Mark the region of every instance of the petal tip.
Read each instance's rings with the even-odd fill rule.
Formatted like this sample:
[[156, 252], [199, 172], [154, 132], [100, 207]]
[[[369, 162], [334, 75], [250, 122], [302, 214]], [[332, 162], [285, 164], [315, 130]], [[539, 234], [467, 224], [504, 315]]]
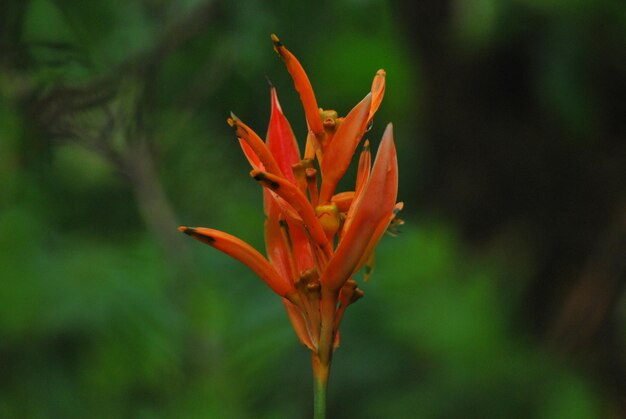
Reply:
[[207, 244], [212, 245], [217, 241], [213, 234], [215, 232], [205, 228], [200, 228], [180, 226], [178, 230], [184, 233], [195, 239]]
[[194, 228], [183, 226], [178, 227], [178, 229], [179, 231], [188, 235], [192, 235], [195, 231], [195, 229]]

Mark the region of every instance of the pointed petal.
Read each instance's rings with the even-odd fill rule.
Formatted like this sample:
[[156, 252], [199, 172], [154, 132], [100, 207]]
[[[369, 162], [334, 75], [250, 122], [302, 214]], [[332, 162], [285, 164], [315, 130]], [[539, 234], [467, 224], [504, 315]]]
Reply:
[[314, 211], [305, 195], [293, 184], [285, 179], [269, 173], [253, 170], [250, 175], [265, 187], [276, 193], [293, 207], [299, 214], [312, 238], [317, 244], [321, 246], [328, 255], [333, 252], [324, 231]]
[[348, 278], [357, 270], [367, 257], [367, 250], [380, 239], [392, 217], [397, 195], [398, 173], [396, 152], [393, 140], [392, 126], [389, 124], [383, 136], [372, 171], [370, 178], [357, 204], [352, 222], [338, 246], [335, 253], [329, 262], [320, 280], [325, 285], [331, 289], [339, 289]]
[[371, 89], [372, 97], [372, 101], [369, 113], [368, 120], [368, 124], [372, 119], [374, 115], [378, 109], [383, 99], [385, 90], [385, 80], [386, 74], [385, 70], [381, 69], [375, 74], [373, 81]]
[[247, 266], [261, 278], [274, 292], [280, 296], [285, 297], [294, 289], [293, 285], [286, 277], [281, 277], [265, 258], [256, 250], [247, 243], [236, 237], [220, 231], [201, 227], [195, 228], [180, 226], [179, 230], [192, 237], [221, 251], [238, 260]]
[[264, 189], [264, 203], [266, 217], [265, 222], [265, 237], [266, 253], [271, 264], [282, 277], [289, 278], [292, 282], [295, 280], [297, 273], [294, 268], [295, 263], [292, 259], [293, 250], [288, 248], [288, 243], [285, 242], [281, 228], [281, 212], [279, 207], [272, 195], [271, 191]]
[[[278, 270], [281, 275], [285, 272], [288, 277], [294, 280], [303, 272], [314, 266], [314, 261], [309, 241], [304, 230], [304, 224], [301, 219], [299, 222], [292, 221], [283, 211], [283, 206], [289, 206], [284, 200], [268, 189], [264, 189], [264, 195], [266, 198], [266, 221], [265, 228], [266, 246], [268, 257], [273, 266]], [[284, 234], [289, 234], [289, 243], [285, 243]], [[283, 200], [283, 205], [279, 204], [279, 200]], [[281, 222], [285, 223], [281, 227]]]
[[292, 170], [292, 166], [300, 161], [300, 154], [296, 140], [291, 127], [287, 119], [283, 113], [276, 93], [276, 89], [272, 86], [271, 91], [271, 113], [269, 126], [266, 139], [266, 143], [269, 150], [276, 160], [284, 176], [289, 180], [293, 182], [295, 180]]
[[[240, 120], [232, 113], [230, 118], [227, 119], [228, 124], [235, 129], [236, 135], [240, 141], [246, 142], [250, 147], [250, 148], [258, 157], [267, 171], [276, 175], [282, 176], [282, 172], [267, 146], [259, 136], [249, 127]], [[247, 153], [245, 149], [243, 153]], [[252, 162], [248, 156], [248, 159]]]
[[246, 158], [249, 162], [253, 169], [261, 170], [265, 170], [264, 166], [260, 159], [248, 143], [240, 139], [239, 138], [239, 143]]
[[294, 256], [296, 260], [296, 265], [299, 275], [315, 266], [315, 262], [310, 243], [303, 225], [295, 223], [287, 219], [287, 222], [291, 236], [294, 249]]
[[319, 108], [310, 82], [302, 66], [293, 54], [282, 44], [277, 36], [273, 34], [271, 37], [274, 44], [274, 48], [285, 64], [294, 82], [295, 87], [299, 94], [304, 108], [306, 119], [310, 129], [317, 135], [323, 135], [324, 131], [322, 121], [319, 114]]
[[354, 153], [365, 131], [372, 97], [370, 92], [364, 99], [351, 110], [337, 130], [332, 141], [327, 147], [324, 152], [324, 159], [321, 164], [322, 178], [319, 203], [323, 204], [328, 202], [333, 194], [337, 184], [347, 169]]

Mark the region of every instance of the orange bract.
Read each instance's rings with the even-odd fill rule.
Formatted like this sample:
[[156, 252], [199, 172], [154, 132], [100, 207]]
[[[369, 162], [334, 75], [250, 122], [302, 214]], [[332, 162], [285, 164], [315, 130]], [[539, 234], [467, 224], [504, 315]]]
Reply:
[[354, 191], [335, 192], [384, 96], [386, 73], [380, 69], [376, 74], [368, 94], [342, 119], [335, 111], [319, 109], [310, 81], [301, 64], [276, 36], [272, 35], [273, 47], [286, 65], [301, 99], [309, 131], [306, 136], [305, 156], [301, 155], [292, 129], [280, 106], [275, 88], [271, 87], [271, 115], [266, 140], [262, 140], [253, 130], [233, 115], [228, 119], [252, 168], [251, 176], [263, 186], [267, 259], [242, 240], [222, 232], [205, 228], [180, 227], [181, 231], [237, 259], [249, 267], [277, 294], [282, 297], [289, 317], [300, 341], [310, 349], [322, 365], [329, 365], [331, 352], [338, 342], [339, 324], [347, 306], [363, 295], [353, 277], [364, 264], [369, 268], [373, 250], [401, 206], [397, 203], [398, 167], [391, 123], [387, 126], [373, 166], [369, 141], [365, 142], [359, 161]]

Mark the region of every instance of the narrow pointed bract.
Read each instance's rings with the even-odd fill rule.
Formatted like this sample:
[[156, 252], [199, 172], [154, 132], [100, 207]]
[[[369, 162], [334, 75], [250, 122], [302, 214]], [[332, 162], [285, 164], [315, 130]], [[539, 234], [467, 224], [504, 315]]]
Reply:
[[286, 49], [277, 36], [273, 34], [271, 37], [274, 44], [274, 49], [284, 62], [293, 79], [295, 87], [299, 94], [304, 108], [306, 119], [310, 129], [317, 135], [323, 134], [323, 127], [322, 122], [319, 116], [319, 112], [317, 102], [310, 82], [301, 64], [290, 51]]
[[386, 72], [381, 69], [376, 74], [372, 83], [371, 91], [372, 95], [372, 99], [371, 106], [368, 118], [368, 124], [371, 120], [378, 109], [383, 99], [385, 90], [385, 82]]
[[340, 126], [332, 141], [327, 147], [324, 153], [325, 159], [321, 166], [322, 172], [322, 184], [320, 194], [320, 201], [323, 203], [328, 201], [334, 192], [335, 187], [346, 171], [352, 159], [352, 157], [365, 131], [371, 104], [371, 94], [368, 94], [359, 104], [352, 109]]
[[258, 159], [262, 162], [266, 170], [271, 173], [282, 176], [282, 172], [274, 156], [268, 148], [267, 146], [254, 131], [240, 120], [232, 113], [231, 116], [227, 121], [230, 126], [234, 128], [238, 139], [246, 143], [252, 152], [257, 155]]
[[220, 231], [201, 227], [197, 228], [180, 226], [179, 230], [192, 237], [217, 249], [240, 261], [252, 270], [277, 294], [283, 297], [287, 297], [293, 289], [293, 285], [288, 279], [281, 276], [276, 271], [264, 257], [247, 243], [236, 237]]
[[282, 111], [277, 94], [276, 89], [271, 87], [271, 110], [270, 121], [267, 134], [267, 147], [275, 159], [283, 174], [289, 180], [293, 182], [294, 178], [292, 166], [300, 161], [300, 154], [297, 142], [293, 132], [291, 126]]
[[391, 123], [389, 124], [384, 135], [370, 176], [361, 197], [352, 205], [357, 205], [354, 211], [354, 216], [349, 226], [321, 278], [321, 283], [332, 289], [339, 289], [348, 278], [360, 267], [359, 263], [366, 258], [371, 243], [377, 243], [390, 221], [396, 201], [398, 177], [397, 159]]
[[373, 262], [374, 249], [385, 231], [393, 229], [403, 223], [396, 216], [403, 204], [396, 203], [398, 184], [398, 166], [392, 124], [387, 125], [373, 163], [370, 141], [365, 140], [360, 154], [354, 190], [336, 191], [350, 164], [365, 132], [369, 130], [384, 96], [386, 72], [380, 69], [375, 75], [369, 92], [344, 118], [332, 110], [319, 108], [309, 79], [299, 61], [280, 41], [276, 35], [271, 35], [275, 50], [283, 61], [300, 96], [308, 128], [302, 156], [291, 126], [281, 108], [275, 87], [270, 86], [271, 113], [265, 141], [233, 114], [227, 121], [235, 131], [244, 155], [252, 167], [250, 175], [262, 186], [266, 257], [241, 239], [220, 231], [201, 227], [180, 227], [180, 231], [242, 262], [266, 283], [272, 291], [281, 297], [297, 338], [311, 351], [315, 381], [315, 418], [324, 409], [325, 391], [333, 352], [339, 345], [340, 324], [347, 307], [362, 297], [363, 293], [355, 279], [355, 274], [365, 265], [365, 279], [370, 276]]

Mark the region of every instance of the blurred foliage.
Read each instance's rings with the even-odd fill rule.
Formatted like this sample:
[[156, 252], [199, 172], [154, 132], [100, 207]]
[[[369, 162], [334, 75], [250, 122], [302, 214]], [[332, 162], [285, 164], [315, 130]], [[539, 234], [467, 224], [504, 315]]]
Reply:
[[[304, 63], [322, 107], [333, 107], [343, 115], [367, 92], [377, 68], [387, 69], [388, 91], [369, 138], [376, 144], [387, 121], [394, 121], [401, 171], [400, 199], [406, 200], [406, 230], [398, 237], [382, 239], [373, 280], [364, 285], [367, 298], [348, 311], [329, 389], [330, 417], [381, 418], [584, 418], [619, 417], [624, 410], [626, 326], [624, 305], [623, 224], [625, 159], [623, 109], [626, 87], [626, 8], [616, 1], [452, 0], [419, 2], [411, 11], [406, 3], [375, 0], [304, 2], [241, 0], [235, 4], [214, 0], [5, 0], [0, 7], [0, 418], [167, 418], [310, 418], [311, 389], [308, 352], [299, 346], [279, 302], [246, 268], [216, 252], [178, 236], [177, 223], [220, 228], [263, 248], [261, 196], [225, 120], [231, 110], [262, 134], [270, 112], [266, 75], [277, 88], [284, 108], [302, 144], [307, 127], [293, 84], [272, 50], [269, 34], [275, 32]], [[590, 331], [583, 343], [551, 339], [551, 325], [578, 330], [577, 316], [558, 316], [597, 249], [611, 267], [588, 275], [611, 300], [591, 313], [602, 313], [598, 332]], [[583, 288], [583, 303], [597, 295], [593, 289]]]

